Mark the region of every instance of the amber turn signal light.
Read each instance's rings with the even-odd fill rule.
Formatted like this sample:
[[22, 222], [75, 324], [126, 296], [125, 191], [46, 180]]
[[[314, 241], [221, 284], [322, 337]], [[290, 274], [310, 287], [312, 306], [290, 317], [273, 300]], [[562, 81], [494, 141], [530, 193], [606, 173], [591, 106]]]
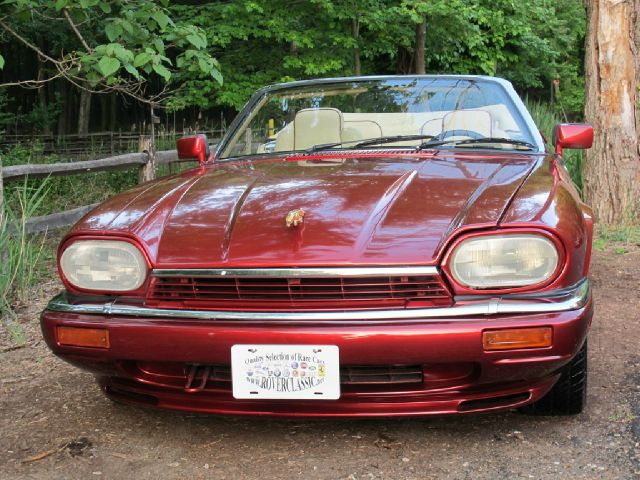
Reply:
[[107, 329], [102, 329], [78, 327], [58, 326], [57, 329], [57, 339], [59, 344], [63, 345], [84, 347], [97, 348], [109, 348], [109, 333]]
[[482, 337], [484, 351], [548, 347], [552, 345], [552, 327], [536, 327], [532, 328], [502, 329], [484, 331]]

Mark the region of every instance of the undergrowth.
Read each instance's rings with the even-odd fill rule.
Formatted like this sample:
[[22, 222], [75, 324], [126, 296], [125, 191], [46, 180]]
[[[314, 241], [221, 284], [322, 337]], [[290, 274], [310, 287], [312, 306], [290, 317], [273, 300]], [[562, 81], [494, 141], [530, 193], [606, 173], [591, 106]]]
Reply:
[[34, 213], [46, 199], [49, 187], [46, 180], [34, 188], [29, 186], [28, 182], [24, 182], [14, 189], [14, 196], [15, 206], [5, 205], [3, 217], [0, 223], [0, 312], [2, 316], [2, 322], [15, 342], [19, 344], [25, 340], [22, 330], [16, 320], [14, 312], [15, 308], [26, 304], [31, 298], [34, 288], [38, 282], [46, 273], [46, 269], [41, 261], [42, 257], [46, 255], [45, 248], [46, 234], [36, 235], [29, 235], [26, 230], [26, 220], [34, 215]]
[[600, 225], [595, 228], [594, 248], [601, 251], [611, 248], [615, 253], [624, 254], [633, 251], [638, 251], [640, 248], [640, 226], [625, 225], [615, 226]]
[[[539, 102], [526, 101], [526, 105], [536, 124], [540, 129], [550, 149], [554, 149], [551, 144], [553, 131], [556, 124], [563, 123], [563, 119], [555, 112], [551, 108], [548, 104]], [[583, 181], [582, 176], [582, 167], [583, 155], [581, 150], [569, 149], [565, 149], [563, 153], [563, 162], [579, 192], [582, 194]]]

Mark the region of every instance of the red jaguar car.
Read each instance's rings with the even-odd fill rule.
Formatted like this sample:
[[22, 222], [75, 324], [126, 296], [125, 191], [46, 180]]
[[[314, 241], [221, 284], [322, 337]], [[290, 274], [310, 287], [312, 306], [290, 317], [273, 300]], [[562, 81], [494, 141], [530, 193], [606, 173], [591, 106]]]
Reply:
[[59, 272], [67, 290], [52, 300], [40, 318], [46, 343], [61, 358], [93, 373], [104, 392], [117, 402], [207, 413], [291, 416], [384, 416], [464, 413], [517, 408], [539, 414], [576, 414], [585, 406], [587, 377], [587, 336], [593, 312], [588, 275], [593, 225], [591, 210], [583, 204], [563, 164], [563, 148], [590, 148], [594, 134], [590, 125], [558, 124], [550, 150], [510, 82], [490, 76], [368, 76], [295, 82], [266, 87], [253, 96], [215, 149], [200, 135], [178, 140], [179, 157], [199, 159], [200, 167], [151, 182], [109, 199], [80, 220], [62, 241], [58, 254]]

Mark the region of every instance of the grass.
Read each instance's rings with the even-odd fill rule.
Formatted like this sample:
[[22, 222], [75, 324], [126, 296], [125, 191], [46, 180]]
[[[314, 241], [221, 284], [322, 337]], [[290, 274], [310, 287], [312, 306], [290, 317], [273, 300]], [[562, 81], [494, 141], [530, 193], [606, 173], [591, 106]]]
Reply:
[[35, 286], [45, 273], [46, 269], [40, 261], [45, 251], [46, 234], [42, 235], [29, 235], [26, 231], [26, 222], [45, 200], [48, 190], [47, 180], [36, 188], [31, 188], [26, 181], [14, 190], [17, 209], [9, 205], [5, 205], [3, 220], [0, 225], [0, 312], [2, 316], [2, 321], [14, 342], [18, 344], [24, 342], [24, 334], [16, 319], [14, 312], [15, 307], [28, 303]]
[[594, 249], [604, 251], [611, 248], [616, 254], [623, 254], [638, 250], [640, 246], [640, 226], [623, 225], [617, 226], [598, 225], [594, 233]]
[[[563, 122], [562, 118], [555, 112], [551, 108], [548, 104], [539, 102], [526, 101], [526, 105], [536, 124], [542, 132], [551, 149], [551, 142], [554, 126]], [[563, 162], [579, 192], [582, 193], [583, 182], [582, 175], [582, 168], [583, 156], [581, 150], [566, 149], [563, 153]]]

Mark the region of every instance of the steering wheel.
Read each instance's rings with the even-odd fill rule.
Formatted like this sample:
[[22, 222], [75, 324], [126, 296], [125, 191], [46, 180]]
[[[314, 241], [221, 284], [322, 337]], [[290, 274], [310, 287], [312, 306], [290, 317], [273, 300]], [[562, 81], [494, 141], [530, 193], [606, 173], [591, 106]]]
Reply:
[[476, 131], [463, 129], [455, 129], [453, 130], [446, 130], [437, 135], [432, 141], [444, 140], [448, 138], [455, 137], [464, 137], [472, 139], [480, 139], [486, 136]]

